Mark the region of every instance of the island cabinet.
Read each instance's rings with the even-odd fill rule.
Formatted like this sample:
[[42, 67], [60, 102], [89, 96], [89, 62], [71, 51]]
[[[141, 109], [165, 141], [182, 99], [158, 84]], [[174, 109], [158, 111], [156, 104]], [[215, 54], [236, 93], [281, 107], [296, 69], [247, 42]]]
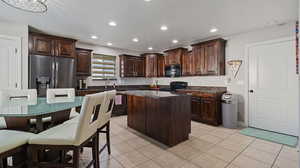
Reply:
[[84, 49], [80, 48], [76, 48], [76, 62], [77, 66], [76, 75], [79, 76], [91, 76], [91, 62], [92, 50]]
[[120, 55], [120, 76], [123, 77], [145, 77], [145, 59], [144, 57], [136, 56], [124, 55]]
[[213, 76], [225, 75], [225, 45], [226, 41], [222, 39], [217, 39], [209, 41], [208, 41], [195, 44], [192, 45], [193, 49], [192, 50], [192, 58], [193, 62], [192, 64], [194, 71], [194, 75]]
[[165, 59], [165, 64], [166, 66], [173, 65], [181, 65], [182, 63], [182, 57], [185, 53], [186, 51], [187, 53], [187, 49], [185, 48], [175, 48], [177, 49], [173, 49], [165, 51], [166, 54]]
[[143, 57], [145, 57], [145, 64], [146, 68], [145, 75], [147, 77], [163, 77], [164, 75], [164, 56], [162, 54], [156, 53], [145, 53], [147, 54], [142, 54]]
[[193, 59], [192, 55], [193, 57], [192, 53], [193, 55], [192, 51], [187, 51], [183, 54], [182, 61], [182, 76], [190, 76], [194, 75], [194, 70], [192, 64], [193, 66]]
[[128, 126], [168, 146], [173, 146], [188, 139], [189, 135], [191, 131], [191, 123], [190, 119], [191, 111], [191, 97], [187, 95], [177, 95], [170, 93], [166, 92], [154, 91], [128, 91], [123, 93], [127, 95], [128, 111]]
[[43, 34], [37, 33], [29, 33], [29, 54], [36, 55], [53, 56], [57, 56], [71, 58], [75, 58], [76, 53], [75, 50], [75, 44], [76, 40], [60, 37]]

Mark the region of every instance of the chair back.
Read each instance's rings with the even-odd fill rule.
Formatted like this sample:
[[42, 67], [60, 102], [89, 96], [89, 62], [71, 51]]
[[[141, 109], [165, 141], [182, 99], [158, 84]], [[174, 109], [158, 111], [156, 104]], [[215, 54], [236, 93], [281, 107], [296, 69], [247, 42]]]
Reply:
[[47, 103], [49, 104], [58, 103], [69, 102], [73, 102], [75, 99], [75, 89], [73, 88], [61, 88], [57, 89], [47, 89]]
[[[101, 93], [86, 95], [83, 101], [80, 114], [76, 132], [75, 143], [77, 145], [79, 145], [86, 141], [87, 139], [97, 132], [100, 120], [100, 115], [103, 108], [103, 104], [105, 100], [106, 94], [105, 92], [101, 92]], [[77, 123], [72, 123], [75, 124]]]
[[114, 90], [105, 92], [106, 93], [106, 97], [104, 102], [103, 105], [103, 109], [101, 110], [100, 119], [99, 128], [100, 128], [104, 125], [109, 121], [110, 121], [111, 115], [115, 104], [116, 90]]
[[2, 89], [4, 90], [0, 90], [0, 106], [13, 106], [17, 105], [20, 106], [33, 105], [37, 104], [37, 90], [35, 89]]

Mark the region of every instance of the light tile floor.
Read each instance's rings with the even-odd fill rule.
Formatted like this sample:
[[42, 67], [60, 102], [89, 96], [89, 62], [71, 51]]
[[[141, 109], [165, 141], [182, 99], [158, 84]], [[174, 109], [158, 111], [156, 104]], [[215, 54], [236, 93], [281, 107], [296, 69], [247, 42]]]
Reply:
[[[106, 150], [100, 154], [100, 164], [101, 168], [298, 168], [299, 156], [297, 149], [239, 134], [237, 129], [234, 130], [221, 127], [214, 127], [196, 122], [192, 122], [192, 130], [189, 140], [171, 148], [169, 148], [127, 127], [127, 115], [120, 117], [115, 117], [111, 119], [111, 137], [112, 155], [108, 155]], [[88, 163], [91, 158], [91, 151], [85, 150], [81, 157], [81, 166], [83, 167]], [[100, 137], [100, 144], [105, 144], [105, 137], [104, 135]]]

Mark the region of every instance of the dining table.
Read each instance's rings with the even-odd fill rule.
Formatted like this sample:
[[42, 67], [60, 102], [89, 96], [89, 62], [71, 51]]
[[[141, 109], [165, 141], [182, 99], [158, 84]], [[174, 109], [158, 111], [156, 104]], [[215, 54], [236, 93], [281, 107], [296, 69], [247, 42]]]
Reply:
[[50, 121], [63, 121], [68, 119], [72, 108], [76, 108], [81, 106], [83, 101], [84, 96], [75, 96], [74, 99], [66, 101], [54, 102], [49, 103], [45, 97], [38, 97], [36, 102], [28, 104], [21, 102], [15, 101], [14, 103], [8, 102], [0, 102], [0, 117], [4, 117], [6, 124], [7, 129], [18, 130], [29, 131], [33, 120], [36, 128], [35, 133], [43, 132], [46, 128], [44, 126], [43, 119], [51, 117]]

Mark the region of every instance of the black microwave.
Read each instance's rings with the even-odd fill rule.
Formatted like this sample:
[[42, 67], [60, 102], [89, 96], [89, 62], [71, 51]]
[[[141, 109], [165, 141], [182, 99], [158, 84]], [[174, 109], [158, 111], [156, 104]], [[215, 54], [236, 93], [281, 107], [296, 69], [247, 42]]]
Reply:
[[174, 64], [176, 65], [170, 65], [165, 67], [165, 77], [180, 77], [181, 75], [181, 66], [178, 64]]

